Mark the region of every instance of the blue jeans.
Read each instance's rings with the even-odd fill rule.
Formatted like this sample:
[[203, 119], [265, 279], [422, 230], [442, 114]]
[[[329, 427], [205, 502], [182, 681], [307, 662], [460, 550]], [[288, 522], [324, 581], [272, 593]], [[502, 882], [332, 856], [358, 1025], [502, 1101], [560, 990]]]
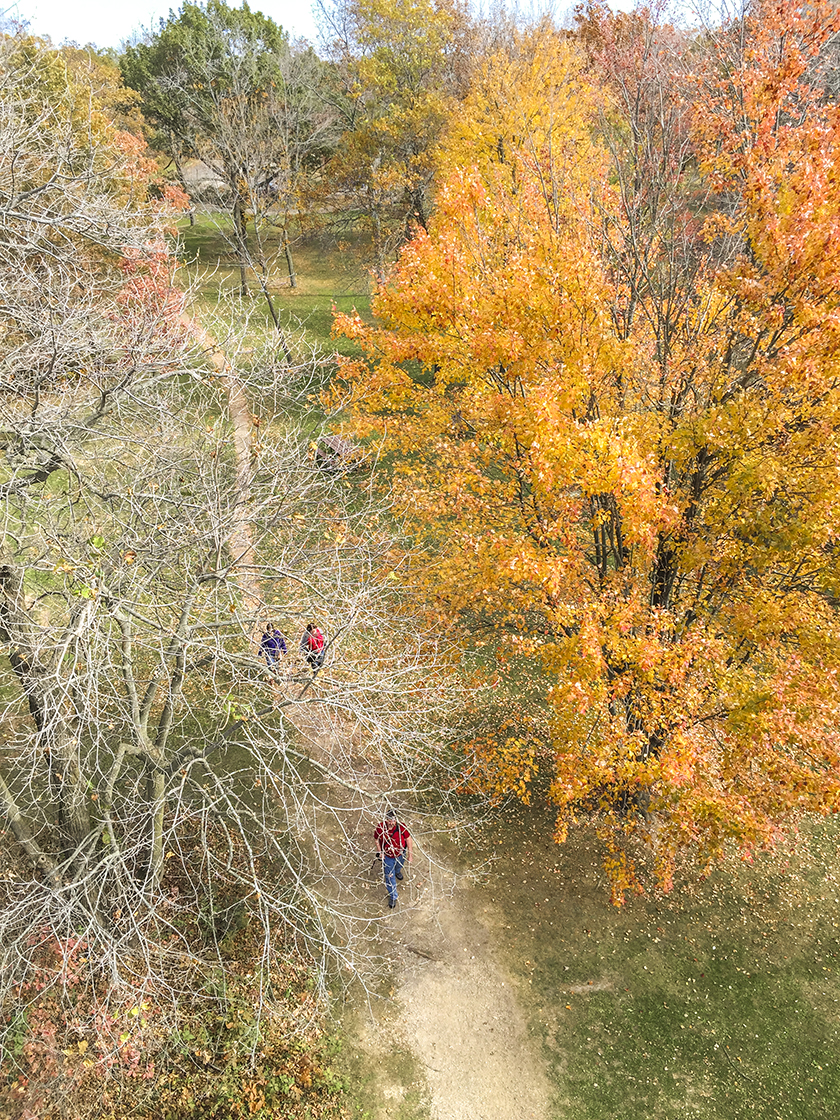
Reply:
[[383, 855], [382, 859], [384, 879], [388, 893], [389, 899], [395, 902], [397, 901], [397, 892], [396, 877], [398, 872], [401, 875], [406, 856], [406, 848], [396, 857], [391, 857]]

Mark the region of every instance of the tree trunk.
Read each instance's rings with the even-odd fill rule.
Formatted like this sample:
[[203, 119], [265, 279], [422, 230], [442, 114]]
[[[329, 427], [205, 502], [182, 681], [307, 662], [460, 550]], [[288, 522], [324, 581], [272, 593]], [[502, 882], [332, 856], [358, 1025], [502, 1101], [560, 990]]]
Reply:
[[[20, 572], [5, 564], [0, 567], [0, 633], [9, 645], [9, 661], [25, 695], [36, 730], [39, 749], [46, 758], [51, 792], [57, 809], [57, 823], [73, 851], [81, 851], [91, 832], [85, 782], [82, 775], [79, 738], [75, 726], [75, 708], [68, 694], [70, 687], [60, 673], [61, 661], [57, 654], [53, 664], [39, 660], [37, 631], [26, 614]], [[87, 607], [77, 614], [72, 628], [76, 635], [84, 628]]]
[[295, 270], [287, 231], [284, 228], [283, 235], [283, 247], [288, 271], [289, 283], [291, 288], [296, 288], [297, 284]]
[[[181, 163], [177, 155], [173, 155], [173, 161], [175, 165], [180, 184], [185, 194], [189, 197], [192, 202], [189, 190], [188, 190]], [[190, 227], [194, 227], [195, 223], [195, 208], [191, 204], [189, 212]], [[174, 151], [175, 146], [174, 141], [170, 134], [170, 148]]]
[[255, 223], [255, 237], [257, 248], [259, 270], [257, 274], [257, 279], [264, 297], [275, 328], [280, 336], [282, 348], [287, 362], [291, 363], [291, 354], [285, 341], [276, 307], [268, 286], [269, 271], [263, 244], [257, 223]]
[[268, 288], [266, 280], [264, 276], [260, 274], [257, 279], [270, 313], [275, 328], [278, 334], [283, 352], [287, 363], [291, 364], [292, 359], [292, 355], [287, 343], [273, 299]]
[[407, 191], [407, 197], [406, 216], [404, 238], [408, 242], [416, 231], [415, 226], [427, 230], [427, 220], [424, 201], [424, 190], [421, 184]]
[[157, 764], [149, 763], [146, 781], [146, 797], [150, 810], [150, 838], [149, 861], [146, 884], [149, 889], [154, 890], [159, 884], [164, 860], [163, 841], [164, 815], [166, 802], [165, 795], [165, 776], [163, 771]]
[[383, 283], [385, 271], [384, 252], [380, 215], [378, 206], [374, 205], [371, 212], [373, 232], [373, 242], [376, 278], [379, 283]]
[[42, 850], [22, 816], [12, 793], [0, 774], [0, 802], [3, 806], [13, 834], [31, 862], [44, 873], [47, 879], [55, 887], [61, 886], [61, 879], [55, 860]]
[[91, 826], [86, 795], [87, 791], [82, 773], [79, 740], [69, 727], [61, 726], [52, 738], [50, 755], [54, 786], [57, 792], [59, 824], [76, 851], [80, 851], [91, 832]]
[[248, 298], [249, 294], [247, 279], [247, 270], [249, 259], [247, 236], [247, 222], [241, 198], [236, 191], [233, 210], [234, 234], [237, 255], [239, 260], [240, 284], [240, 291], [242, 298]]

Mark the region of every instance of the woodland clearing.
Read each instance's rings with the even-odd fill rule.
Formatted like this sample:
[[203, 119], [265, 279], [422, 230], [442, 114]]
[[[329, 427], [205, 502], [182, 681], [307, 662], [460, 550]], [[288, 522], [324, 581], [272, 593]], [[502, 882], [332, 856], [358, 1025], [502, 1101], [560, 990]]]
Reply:
[[[642, 10], [617, 18], [595, 1], [576, 13], [577, 38], [552, 25], [503, 31], [500, 50], [433, 0], [413, 19], [373, 30], [364, 5], [348, 0], [326, 60], [293, 46], [264, 15], [214, 0], [185, 8], [120, 59], [4, 32], [4, 374], [4, 526], [0, 626], [5, 651], [2, 801], [13, 838], [0, 865], [0, 1120], [111, 1118], [463, 1120], [822, 1120], [836, 1114], [838, 1007], [840, 676], [840, 401], [837, 9], [764, 0], [692, 41]], [[389, 913], [370, 835], [388, 805], [412, 828], [417, 859]], [[326, 632], [325, 665], [305, 670], [294, 642], [312, 619]], [[279, 626], [292, 644], [283, 667], [256, 661], [260, 629]], [[223, 172], [212, 192], [183, 193], [187, 155]]]

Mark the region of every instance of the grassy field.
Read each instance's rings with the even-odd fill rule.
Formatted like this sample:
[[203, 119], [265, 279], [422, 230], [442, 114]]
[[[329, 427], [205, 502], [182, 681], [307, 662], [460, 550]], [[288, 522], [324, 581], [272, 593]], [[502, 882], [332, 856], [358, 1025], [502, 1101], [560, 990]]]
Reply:
[[[563, 848], [551, 841], [551, 814], [538, 807], [511, 806], [486, 826], [469, 858], [471, 867], [483, 867], [469, 905], [515, 982], [536, 1049], [544, 1058], [554, 1096], [550, 1120], [834, 1120], [840, 1100], [840, 933], [840, 863], [836, 822], [813, 822], [797, 844], [748, 864], [732, 858], [707, 878], [684, 878], [669, 896], [634, 898], [619, 910], [611, 904], [597, 838], [584, 828]], [[388, 1083], [404, 1086], [405, 1098], [383, 1093], [382, 1073], [364, 1041], [371, 1028], [365, 1008], [351, 1006], [341, 1023], [344, 1043], [338, 1063], [353, 1119], [421, 1120], [427, 1113], [418, 1084], [424, 1072], [400, 1045], [389, 1054]], [[380, 1009], [378, 1030], [387, 1030], [388, 1009]], [[445, 862], [457, 861], [460, 853], [446, 845]]]
[[[345, 1089], [345, 1103], [351, 1120], [375, 1120], [387, 1109], [388, 1120], [427, 1120], [428, 1110], [426, 1100], [424, 1072], [415, 1057], [402, 1041], [388, 1018], [387, 1012], [380, 1007], [376, 1027], [372, 1025], [366, 1001], [360, 999], [354, 1007], [349, 1001], [340, 1025], [341, 1051], [333, 1062]], [[383, 1061], [383, 1048], [381, 1044], [372, 1049], [370, 1039], [373, 1032], [383, 1032], [392, 1040], [387, 1048], [387, 1060]]]
[[594, 836], [583, 831], [563, 848], [552, 843], [550, 814], [519, 806], [509, 809], [485, 835], [486, 853], [495, 848], [497, 856], [480, 891], [504, 913], [505, 921], [497, 933], [502, 953], [521, 985], [532, 1031], [542, 1046], [556, 1092], [556, 1116], [578, 1120], [743, 1120], [815, 1120], [836, 1117], [840, 1103], [840, 1063], [837, 1058], [840, 1018], [840, 965], [837, 830], [835, 823], [817, 822], [797, 847], [747, 864], [732, 860], [706, 880], [686, 880], [668, 897], [635, 899], [620, 910], [611, 905]]
[[[291, 324], [302, 322], [310, 339], [329, 351], [354, 355], [358, 350], [346, 340], [331, 338], [332, 308], [347, 312], [357, 309], [363, 317], [368, 317], [370, 308], [370, 284], [365, 241], [349, 234], [341, 243], [331, 236], [314, 234], [301, 237], [292, 245], [298, 282], [296, 288], [290, 288], [284, 258], [276, 258], [277, 244], [269, 244], [275, 258], [272, 264], [270, 290], [283, 317]], [[181, 256], [200, 301], [215, 307], [221, 294], [238, 291], [239, 273], [229, 240], [230, 221], [224, 214], [211, 211], [198, 211], [194, 227], [185, 217], [179, 224]], [[251, 277], [252, 300], [257, 318], [269, 326], [271, 321], [255, 279]]]

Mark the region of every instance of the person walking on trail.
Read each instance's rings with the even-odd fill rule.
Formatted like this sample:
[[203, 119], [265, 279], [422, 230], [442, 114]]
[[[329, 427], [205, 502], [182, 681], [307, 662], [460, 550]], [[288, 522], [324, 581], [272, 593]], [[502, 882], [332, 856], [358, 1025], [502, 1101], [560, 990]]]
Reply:
[[412, 840], [409, 830], [398, 821], [395, 811], [391, 809], [386, 812], [385, 818], [375, 827], [374, 836], [378, 853], [382, 861], [384, 877], [389, 899], [389, 908], [394, 909], [397, 904], [398, 897], [396, 881], [403, 879], [403, 868], [406, 860], [410, 863], [412, 859]]
[[260, 656], [264, 657], [267, 669], [271, 672], [287, 651], [284, 637], [274, 622], [267, 622], [260, 640]]
[[323, 665], [325, 654], [325, 642], [323, 632], [311, 621], [306, 627], [300, 641], [300, 647], [308, 664], [313, 671], [313, 673]]

